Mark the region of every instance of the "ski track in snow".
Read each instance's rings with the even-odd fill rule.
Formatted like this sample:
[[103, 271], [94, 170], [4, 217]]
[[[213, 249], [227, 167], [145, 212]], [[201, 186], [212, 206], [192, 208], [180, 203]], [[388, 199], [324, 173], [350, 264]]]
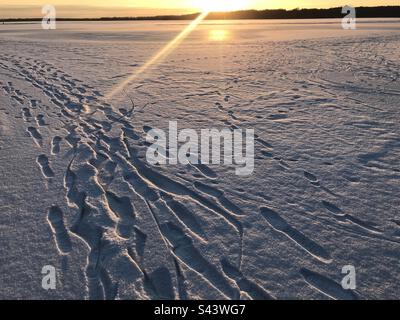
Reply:
[[[253, 243], [265, 238], [260, 234], [253, 240], [253, 232], [265, 233], [270, 241], [261, 245], [270, 249], [278, 242], [286, 248], [287, 260], [295, 265], [297, 272], [285, 265], [281, 272], [287, 271], [312, 292], [334, 299], [358, 299], [363, 294], [343, 290], [340, 285], [340, 269], [330, 268], [341, 255], [340, 237], [381, 241], [399, 247], [400, 237], [391, 232], [398, 224], [389, 221], [389, 217], [360, 216], [359, 210], [351, 211], [351, 190], [356, 190], [369, 177], [388, 182], [398, 191], [400, 174], [399, 159], [400, 143], [398, 113], [393, 113], [400, 100], [399, 73], [399, 54], [392, 51], [400, 44], [400, 35], [385, 38], [318, 42], [318, 51], [314, 51], [312, 40], [272, 44], [268, 60], [262, 53], [269, 44], [254, 45], [252, 55], [231, 73], [214, 70], [208, 74], [201, 71], [202, 62], [190, 55], [187, 61], [178, 54], [168, 59], [177, 69], [165, 67], [164, 73], [144, 82], [144, 87], [126, 89], [134, 96], [158, 96], [151, 89], [165, 90], [172, 82], [181, 92], [164, 106], [196, 101], [208, 96], [214, 103], [211, 109], [218, 125], [233, 129], [252, 126], [256, 127], [256, 167], [272, 170], [276, 185], [287, 184], [287, 193], [277, 198], [270, 180], [265, 183], [246, 179], [241, 183], [224, 186], [223, 171], [206, 165], [191, 165], [179, 169], [151, 167], [144, 160], [145, 134], [161, 120], [156, 107], [131, 117], [127, 113], [128, 107], [118, 109], [105, 100], [101, 92], [62, 67], [63, 58], [53, 52], [52, 62], [42, 60], [28, 44], [16, 41], [17, 51], [1, 40], [0, 67], [2, 92], [19, 111], [21, 124], [37, 153], [36, 163], [45, 183], [51, 188], [51, 179], [62, 179], [69, 212], [63, 212], [59, 202], [48, 208], [47, 219], [60, 257], [73, 253], [76, 241], [83, 241], [89, 249], [87, 264], [80, 268], [86, 277], [87, 299], [125, 298], [126, 284], [134, 288], [129, 299], [187, 299], [199, 297], [274, 299], [284, 292], [269, 276], [269, 260], [251, 253]], [[223, 255], [213, 239], [226, 236], [232, 244]], [[92, 58], [91, 47], [77, 46], [83, 60]], [[186, 71], [178, 64], [197, 65], [186, 85]], [[154, 262], [151, 249], [165, 253], [164, 261]], [[137, 125], [139, 116], [154, 117], [154, 122]], [[228, 54], [233, 64], [247, 53]], [[383, 183], [375, 186], [375, 193], [386, 195]], [[372, 103], [365, 98], [373, 90], [378, 98]], [[52, 165], [59, 159], [64, 159], [64, 167]], [[299, 68], [295, 73], [285, 69], [295, 65]], [[278, 131], [270, 140], [266, 132]], [[210, 228], [217, 220], [219, 228]], [[217, 87], [211, 84], [218, 78]], [[188, 113], [180, 115], [184, 120]]]

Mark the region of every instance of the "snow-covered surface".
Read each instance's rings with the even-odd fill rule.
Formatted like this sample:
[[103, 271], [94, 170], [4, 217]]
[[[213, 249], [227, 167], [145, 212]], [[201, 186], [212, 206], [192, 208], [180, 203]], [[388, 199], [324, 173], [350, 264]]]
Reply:
[[[125, 115], [131, 108], [129, 99], [122, 93], [106, 102], [105, 95], [128, 77], [186, 26], [181, 22], [97, 23], [59, 23], [57, 31], [44, 31], [34, 24], [0, 26], [0, 298], [59, 299], [160, 299], [270, 299], [344, 299], [399, 298], [400, 286], [400, 126], [399, 122], [400, 82], [400, 20], [359, 20], [357, 31], [342, 30], [339, 20], [323, 21], [270, 21], [204, 22], [160, 64], [129, 85], [126, 90], [138, 106], [151, 103], [143, 112]], [[180, 128], [231, 128], [256, 129], [255, 173], [248, 177], [236, 177], [234, 169], [224, 166], [173, 166], [151, 167], [145, 162], [146, 132], [152, 128], [167, 129], [169, 121], [177, 121]], [[57, 268], [57, 289], [47, 291], [42, 288], [41, 268], [51, 264]], [[340, 287], [344, 265], [353, 265], [357, 272], [357, 289], [349, 292]]]

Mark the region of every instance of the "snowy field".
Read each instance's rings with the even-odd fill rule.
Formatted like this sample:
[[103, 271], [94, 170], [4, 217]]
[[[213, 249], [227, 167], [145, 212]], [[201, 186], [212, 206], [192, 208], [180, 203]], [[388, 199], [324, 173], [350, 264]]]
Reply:
[[[110, 99], [107, 94], [133, 74], [187, 26], [182, 22], [58, 23], [57, 30], [43, 31], [39, 24], [0, 25], [0, 299], [396, 299], [400, 298], [400, 63], [400, 20], [358, 20], [358, 30], [343, 30], [339, 20], [313, 21], [245, 21], [205, 22], [199, 26], [157, 65], [144, 71], [121, 92]], [[167, 129], [169, 121], [177, 121], [179, 128], [255, 129], [255, 170], [251, 176], [237, 176], [233, 167], [216, 165], [180, 165], [150, 166], [146, 160], [146, 133], [153, 128]], [[41, 268], [49, 265], [57, 269], [57, 290], [43, 290]], [[353, 291], [342, 288], [342, 267], [355, 266], [357, 285]], [[128, 94], [138, 107], [133, 114]]]

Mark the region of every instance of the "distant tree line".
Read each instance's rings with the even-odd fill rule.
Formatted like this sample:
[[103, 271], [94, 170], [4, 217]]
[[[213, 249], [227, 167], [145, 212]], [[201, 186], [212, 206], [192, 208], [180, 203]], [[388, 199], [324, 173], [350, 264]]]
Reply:
[[[325, 9], [313, 9], [275, 10], [263, 10], [259, 11], [255, 10], [240, 11], [227, 13], [211, 13], [208, 17], [208, 19], [278, 19], [311, 19], [334, 18], [342, 18], [343, 16], [341, 7]], [[356, 7], [356, 14], [358, 18], [393, 18], [400, 17], [400, 6], [382, 6], [378, 7]]]
[[[341, 7], [325, 9], [302, 9], [286, 10], [282, 9], [272, 10], [246, 10], [230, 12], [213, 12], [208, 15], [206, 19], [209, 20], [226, 20], [249, 19], [312, 19], [335, 18], [340, 18], [344, 16]], [[92, 18], [58, 18], [57, 21], [123, 21], [166, 20], [192, 20], [199, 16], [200, 13], [193, 13], [195, 14], [177, 15], [168, 15], [141, 17], [114, 17]], [[400, 6], [380, 6], [376, 7], [357, 7], [356, 12], [357, 18], [400, 18]], [[24, 19], [4, 19], [0, 21], [5, 22], [20, 22], [41, 21], [41, 18]]]

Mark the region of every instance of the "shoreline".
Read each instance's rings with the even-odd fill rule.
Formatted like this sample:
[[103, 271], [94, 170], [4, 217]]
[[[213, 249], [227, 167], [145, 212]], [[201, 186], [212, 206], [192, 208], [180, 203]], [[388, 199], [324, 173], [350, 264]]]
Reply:
[[[325, 9], [302, 9], [286, 10], [282, 9], [274, 10], [246, 10], [227, 12], [211, 12], [204, 20], [210, 21], [215, 20], [299, 20], [322, 19], [328, 19], [343, 18], [342, 8], [340, 7]], [[182, 15], [169, 15], [126, 17], [109, 17], [79, 18], [75, 17], [67, 18], [68, 17], [57, 18], [57, 21], [83, 21], [81, 22], [94, 21], [98, 22], [105, 21], [186, 21], [195, 19], [202, 13], [194, 13]], [[400, 6], [376, 6], [372, 7], [355, 7], [357, 14], [357, 18], [400, 18]], [[6, 18], [0, 19], [0, 24], [20, 22], [41, 22], [44, 18], [34, 18]]]

